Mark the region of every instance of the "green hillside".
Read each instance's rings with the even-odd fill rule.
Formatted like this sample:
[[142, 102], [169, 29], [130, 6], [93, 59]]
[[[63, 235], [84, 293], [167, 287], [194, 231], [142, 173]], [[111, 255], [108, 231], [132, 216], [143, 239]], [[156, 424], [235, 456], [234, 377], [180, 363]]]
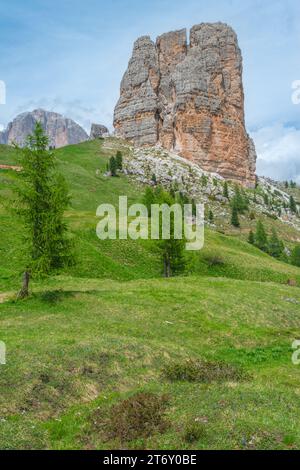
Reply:
[[[19, 286], [23, 268], [22, 251], [22, 225], [10, 210], [13, 185], [19, 176], [12, 170], [0, 170], [0, 214], [1, 218], [0, 257], [0, 338], [7, 346], [7, 364], [0, 367], [0, 448], [102, 449], [121, 448], [197, 449], [300, 448], [298, 367], [292, 364], [292, 342], [299, 338], [300, 314], [300, 288], [287, 286], [289, 279], [300, 285], [300, 269], [275, 260], [244, 241], [249, 222], [243, 221], [242, 230], [222, 233], [207, 228], [204, 250], [187, 255], [188, 269], [184, 277], [167, 280], [162, 278], [162, 268], [156, 243], [151, 241], [99, 241], [96, 236], [96, 207], [105, 202], [117, 205], [119, 195], [127, 195], [129, 204], [141, 201], [144, 188], [124, 175], [114, 179], [104, 176], [107, 160], [119, 148], [125, 153], [129, 148], [113, 138], [104, 146], [99, 140], [56, 150], [60, 170], [69, 182], [73, 202], [66, 216], [76, 247], [77, 264], [60, 275], [32, 282], [33, 293], [26, 301], [16, 302], [14, 295]], [[160, 417], [150, 433], [138, 428], [133, 436], [126, 427], [122, 434], [113, 427], [114, 410], [129, 423], [125, 400], [140, 392], [145, 401], [167, 394], [165, 418]], [[298, 237], [295, 231], [279, 222], [265, 219], [268, 228], [275, 224], [290, 244]], [[0, 146], [0, 164], [18, 165], [16, 153], [6, 146]]]

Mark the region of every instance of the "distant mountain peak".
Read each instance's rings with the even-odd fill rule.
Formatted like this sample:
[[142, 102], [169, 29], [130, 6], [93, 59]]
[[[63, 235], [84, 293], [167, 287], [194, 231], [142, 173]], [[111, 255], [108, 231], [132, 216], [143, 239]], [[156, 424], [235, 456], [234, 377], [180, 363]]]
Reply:
[[33, 132], [36, 122], [40, 122], [42, 125], [49, 139], [49, 145], [53, 147], [58, 148], [68, 145], [80, 143], [89, 139], [88, 135], [83, 128], [74, 121], [57, 113], [38, 108], [30, 112], [25, 112], [18, 115], [13, 121], [9, 123], [6, 129], [0, 133], [0, 144], [7, 144], [9, 145], [15, 142], [20, 145], [23, 145], [28, 135]]

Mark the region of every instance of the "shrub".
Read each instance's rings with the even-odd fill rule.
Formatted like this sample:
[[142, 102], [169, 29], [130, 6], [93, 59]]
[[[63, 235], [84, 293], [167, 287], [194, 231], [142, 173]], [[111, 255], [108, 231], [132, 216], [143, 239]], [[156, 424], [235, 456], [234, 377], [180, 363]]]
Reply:
[[246, 378], [248, 376], [241, 369], [235, 366], [221, 362], [209, 362], [201, 360], [188, 360], [184, 362], [171, 363], [166, 366], [163, 371], [163, 375], [172, 382], [179, 381], [196, 382], [209, 383], [217, 381], [218, 382], [231, 380], [236, 381]]
[[248, 241], [249, 244], [254, 245], [255, 241], [255, 238], [253, 233], [252, 230], [251, 230], [249, 234]]
[[201, 438], [205, 437], [206, 433], [205, 425], [196, 421], [191, 421], [186, 424], [184, 429], [183, 438], [188, 444], [192, 444], [200, 440]]
[[226, 265], [225, 264], [225, 260], [220, 255], [216, 254], [211, 254], [213, 255], [206, 255], [204, 258], [204, 259], [206, 263], [209, 267], [220, 266]]
[[97, 410], [93, 417], [94, 424], [97, 430], [104, 431], [106, 439], [117, 439], [122, 442], [126, 442], [134, 440], [148, 437], [155, 433], [162, 433], [167, 429], [169, 425], [165, 417], [165, 413], [169, 402], [169, 398], [166, 394], [161, 396], [153, 393], [139, 393], [112, 406], [109, 412], [108, 418], [103, 423], [103, 415], [102, 410]]

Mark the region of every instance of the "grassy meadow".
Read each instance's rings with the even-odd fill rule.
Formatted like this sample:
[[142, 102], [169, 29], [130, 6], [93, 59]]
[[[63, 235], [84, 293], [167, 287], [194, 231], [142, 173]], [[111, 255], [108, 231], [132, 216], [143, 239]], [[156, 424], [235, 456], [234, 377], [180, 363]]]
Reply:
[[[0, 449], [300, 449], [299, 367], [292, 364], [292, 342], [300, 337], [300, 269], [274, 259], [245, 242], [245, 238], [250, 222], [243, 221], [241, 230], [229, 229], [223, 233], [206, 229], [205, 249], [188, 255], [186, 276], [166, 280], [162, 276], [162, 267], [156, 243], [152, 241], [100, 241], [96, 236], [96, 208], [102, 203], [118, 204], [119, 195], [128, 195], [128, 203], [141, 202], [144, 188], [125, 176], [110, 178], [104, 176], [107, 160], [120, 148], [125, 154], [127, 146], [110, 138], [104, 142], [95, 141], [56, 150], [59, 168], [69, 183], [72, 201], [66, 217], [75, 246], [77, 263], [60, 274], [32, 281], [30, 298], [16, 302], [16, 295], [24, 268], [22, 225], [10, 208], [13, 187], [19, 175], [12, 171], [0, 171], [0, 338], [7, 346], [7, 365], [0, 365]], [[0, 145], [0, 164], [18, 164], [18, 158], [13, 149]], [[293, 243], [298, 234], [276, 221], [265, 221], [276, 225], [287, 243]], [[141, 420], [136, 411], [136, 402], [144, 404], [145, 414]], [[298, 286], [288, 286], [289, 279]]]

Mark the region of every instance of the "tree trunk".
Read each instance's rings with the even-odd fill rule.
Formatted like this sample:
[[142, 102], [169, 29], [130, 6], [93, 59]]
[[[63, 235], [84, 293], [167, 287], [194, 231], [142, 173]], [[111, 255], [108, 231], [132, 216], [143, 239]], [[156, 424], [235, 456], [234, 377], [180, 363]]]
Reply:
[[166, 256], [168, 255], [164, 256], [164, 277], [169, 278], [170, 278], [170, 261], [168, 256]]
[[29, 296], [29, 287], [30, 275], [28, 271], [26, 271], [23, 275], [23, 283], [22, 288], [19, 292], [18, 297], [19, 299], [23, 299]]

